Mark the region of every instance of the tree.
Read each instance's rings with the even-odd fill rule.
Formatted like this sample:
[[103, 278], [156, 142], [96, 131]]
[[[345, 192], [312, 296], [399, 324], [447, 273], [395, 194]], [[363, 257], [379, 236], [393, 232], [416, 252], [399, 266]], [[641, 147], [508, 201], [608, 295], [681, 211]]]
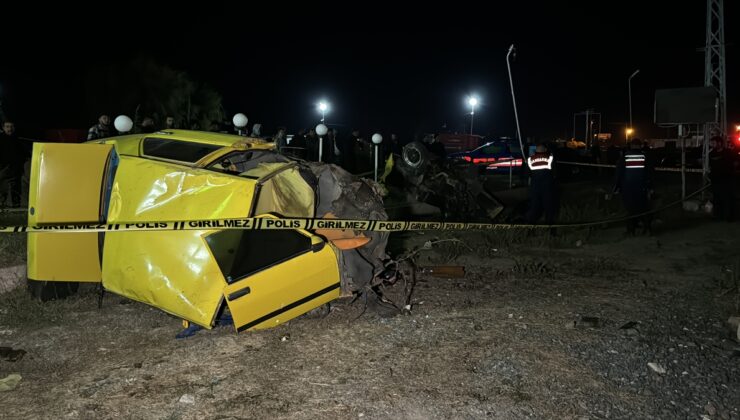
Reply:
[[126, 114], [133, 118], [137, 126], [144, 117], [151, 117], [160, 128], [167, 116], [175, 117], [176, 126], [183, 128], [209, 129], [213, 121], [222, 121], [222, 98], [217, 92], [205, 84], [194, 81], [185, 72], [176, 70], [146, 58], [138, 58], [122, 66], [109, 65], [104, 67], [90, 68], [86, 78], [86, 111], [90, 118], [94, 120], [103, 113], [107, 113], [114, 117], [119, 114]]

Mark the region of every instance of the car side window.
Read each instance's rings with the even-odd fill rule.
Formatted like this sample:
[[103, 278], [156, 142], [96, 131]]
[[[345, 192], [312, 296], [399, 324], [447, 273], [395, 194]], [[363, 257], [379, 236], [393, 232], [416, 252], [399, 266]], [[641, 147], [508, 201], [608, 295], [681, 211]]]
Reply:
[[488, 154], [495, 154], [503, 152], [505, 149], [502, 147], [498, 145], [491, 145], [484, 147], [482, 150], [483, 153]]
[[281, 263], [311, 250], [311, 238], [293, 230], [224, 230], [210, 235], [205, 239], [212, 252], [227, 283], [231, 284], [250, 275]]
[[147, 156], [183, 162], [194, 163], [223, 146], [169, 139], [157, 138], [152, 138], [148, 137], [143, 140], [142, 147], [142, 155]]
[[283, 156], [271, 151], [259, 150], [252, 150], [248, 151], [238, 151], [227, 154], [207, 166], [207, 169], [230, 174], [240, 174], [256, 167], [261, 163], [287, 162], [288, 160]]

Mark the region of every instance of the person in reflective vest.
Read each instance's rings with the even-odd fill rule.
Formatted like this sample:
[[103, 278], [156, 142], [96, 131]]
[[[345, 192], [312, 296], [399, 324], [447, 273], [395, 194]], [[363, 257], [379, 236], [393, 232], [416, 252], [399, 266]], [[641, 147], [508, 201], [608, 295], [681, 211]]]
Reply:
[[529, 193], [529, 208], [526, 215], [526, 219], [528, 223], [536, 223], [544, 213], [546, 224], [553, 224], [558, 210], [558, 200], [557, 187], [554, 174], [554, 157], [543, 144], [538, 144], [533, 155], [527, 158], [527, 163], [530, 174], [531, 181]]
[[[614, 194], [621, 193], [623, 204], [629, 216], [635, 216], [647, 212], [649, 208], [649, 200], [652, 189], [652, 167], [642, 149], [642, 142], [638, 139], [633, 139], [628, 150], [624, 154], [617, 164]], [[651, 220], [648, 214], [641, 217], [631, 217], [627, 222], [627, 235], [633, 235], [640, 220], [643, 226], [643, 233], [650, 234], [651, 230], [650, 224]]]

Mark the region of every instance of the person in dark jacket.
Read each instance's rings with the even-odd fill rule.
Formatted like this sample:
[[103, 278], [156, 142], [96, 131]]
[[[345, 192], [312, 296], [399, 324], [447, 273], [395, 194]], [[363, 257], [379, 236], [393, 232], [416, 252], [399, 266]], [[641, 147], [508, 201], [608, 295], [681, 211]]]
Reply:
[[617, 163], [614, 193], [621, 193], [624, 207], [630, 217], [627, 222], [627, 235], [634, 235], [639, 221], [643, 223], [643, 233], [651, 234], [651, 222], [650, 215], [636, 216], [649, 211], [649, 199], [652, 192], [652, 166], [642, 150], [642, 142], [638, 139], [632, 139], [629, 148]]
[[30, 142], [25, 142], [17, 137], [14, 123], [7, 119], [3, 124], [0, 136], [0, 187], [2, 187], [0, 194], [0, 205], [4, 204], [6, 200], [7, 188], [9, 185], [10, 191], [11, 207], [20, 207], [22, 192], [21, 183], [24, 172], [24, 165], [30, 154]]
[[351, 134], [343, 139], [340, 149], [341, 155], [341, 166], [350, 173], [356, 173], [358, 169], [357, 157], [359, 150], [359, 146], [362, 141], [360, 132], [358, 129], [354, 129]]
[[529, 193], [529, 207], [525, 217], [528, 223], [537, 223], [543, 214], [545, 223], [549, 225], [553, 224], [558, 212], [558, 201], [557, 186], [554, 174], [554, 157], [544, 144], [538, 144], [533, 155], [527, 158], [527, 165], [530, 172], [531, 181]]
[[708, 158], [710, 171], [709, 176], [711, 184], [713, 210], [713, 214], [715, 218], [729, 222], [734, 221], [735, 203], [734, 190], [735, 186], [733, 160], [731, 152], [724, 147], [724, 140], [720, 137], [712, 137], [709, 142], [710, 150]]

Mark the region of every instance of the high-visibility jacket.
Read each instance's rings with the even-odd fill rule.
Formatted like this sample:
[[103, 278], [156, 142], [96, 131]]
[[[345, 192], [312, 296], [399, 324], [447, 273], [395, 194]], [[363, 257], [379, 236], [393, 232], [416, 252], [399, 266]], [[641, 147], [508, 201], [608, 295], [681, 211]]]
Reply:
[[552, 171], [554, 158], [550, 153], [536, 153], [527, 159], [528, 166], [531, 171], [540, 171], [544, 170], [548, 171]]
[[651, 187], [652, 168], [645, 154], [638, 150], [628, 150], [618, 163], [617, 168], [617, 174], [616, 189], [624, 191], [645, 191]]
[[527, 164], [529, 169], [533, 187], [537, 188], [539, 186], [545, 186], [549, 187], [554, 181], [554, 158], [552, 154], [548, 153], [535, 153], [535, 154], [527, 158]]

